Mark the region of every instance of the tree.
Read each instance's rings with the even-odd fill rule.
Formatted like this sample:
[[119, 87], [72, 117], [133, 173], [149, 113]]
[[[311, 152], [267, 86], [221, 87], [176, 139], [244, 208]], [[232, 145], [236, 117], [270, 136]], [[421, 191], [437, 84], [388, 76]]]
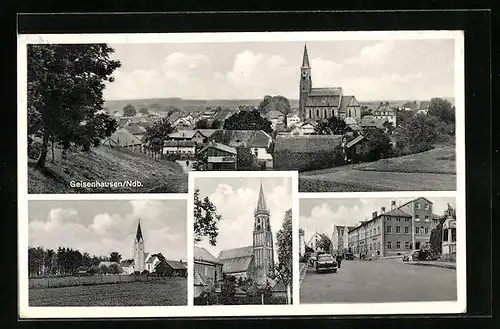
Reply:
[[380, 129], [376, 128], [374, 129], [370, 129], [364, 132], [365, 141], [361, 146], [360, 157], [362, 161], [375, 161], [388, 156], [392, 151], [391, 142], [390, 138]]
[[149, 114], [149, 110], [147, 108], [143, 107], [139, 109], [139, 113], [144, 114], [142, 115], [147, 115]]
[[130, 104], [127, 104], [123, 109], [123, 116], [126, 117], [132, 117], [136, 116], [137, 112], [134, 106]]
[[413, 119], [417, 112], [416, 110], [402, 110], [396, 112], [396, 120], [397, 124], [404, 127], [405, 126]]
[[217, 242], [218, 232], [218, 228], [217, 224], [221, 219], [221, 215], [217, 213], [216, 206], [212, 203], [208, 197], [206, 197], [201, 201], [199, 194], [199, 190], [200, 189], [196, 188], [194, 194], [194, 242], [198, 243], [202, 241], [204, 237], [208, 237], [210, 245], [215, 246]]
[[232, 276], [224, 275], [223, 278], [221, 288], [221, 300], [222, 304], [230, 305], [234, 304], [234, 299], [236, 291], [236, 280], [234, 276]]
[[175, 130], [170, 122], [167, 118], [162, 118], [155, 121], [150, 125], [146, 127], [146, 131], [144, 137], [144, 142], [148, 143], [153, 151], [157, 152], [161, 151], [163, 147], [164, 141], [168, 139], [168, 135]]
[[316, 247], [326, 252], [328, 252], [330, 251], [331, 241], [329, 237], [326, 234], [322, 233], [324, 234], [320, 234], [320, 238], [318, 241]]
[[431, 149], [437, 137], [435, 122], [432, 118], [422, 114], [418, 114], [406, 125], [403, 131], [404, 141], [408, 148], [411, 153], [416, 153], [426, 151]]
[[241, 111], [234, 114], [224, 121], [224, 129], [229, 130], [262, 130], [270, 134], [272, 133], [271, 122], [267, 119], [261, 116], [258, 110], [254, 110], [250, 111]]
[[259, 169], [255, 155], [251, 153], [251, 152], [250, 148], [242, 147], [238, 147], [237, 150], [237, 162], [238, 170], [244, 170], [248, 171], [257, 170]]
[[347, 127], [347, 125], [344, 120], [338, 118], [334, 116], [332, 117], [331, 117], [326, 120], [319, 121], [316, 127], [315, 126], [315, 131], [317, 134], [324, 135], [341, 135], [345, 134]]
[[217, 119], [213, 120], [210, 126], [210, 129], [219, 129], [223, 128], [223, 122], [220, 120]]
[[209, 124], [207, 120], [205, 119], [200, 119], [202, 120], [197, 121], [195, 126], [197, 130], [198, 129], [209, 129]]
[[289, 100], [285, 97], [280, 95], [272, 96], [266, 95], [259, 105], [257, 109], [261, 116], [262, 116], [271, 111], [278, 111], [284, 115], [285, 127], [287, 123], [287, 117], [292, 111]]
[[110, 261], [113, 262], [120, 263], [122, 257], [119, 252], [114, 251], [110, 253]]
[[121, 270], [117, 263], [112, 263], [108, 268], [109, 273], [112, 274], [117, 274], [121, 273]]
[[[36, 167], [44, 168], [50, 139], [63, 142], [67, 147], [71, 143], [77, 144], [81, 141], [74, 139], [80, 136], [75, 133], [83, 123], [93, 119], [96, 113], [104, 108], [103, 91], [107, 82], [113, 82], [112, 74], [120, 65], [120, 61], [110, 60], [110, 54], [115, 51], [106, 44], [37, 44], [28, 46], [27, 57], [28, 72], [27, 77], [28, 133], [39, 132], [42, 136], [42, 148]], [[90, 129], [87, 134], [93, 135]], [[86, 136], [88, 140], [90, 136]]]
[[440, 98], [432, 98], [429, 105], [427, 115], [436, 116], [440, 120], [448, 124], [455, 124], [455, 108], [448, 100]]
[[100, 112], [102, 113], [97, 113], [91, 118], [81, 123], [78, 128], [74, 133], [72, 139], [82, 146], [84, 151], [88, 151], [91, 145], [97, 148], [100, 144], [100, 142], [103, 138], [111, 136], [116, 130], [118, 126], [116, 120], [107, 114]]
[[277, 232], [276, 237], [277, 250], [278, 262], [276, 268], [276, 276], [279, 281], [283, 283], [287, 286], [287, 297], [288, 303], [290, 300], [290, 285], [292, 281], [293, 267], [292, 244], [292, 218], [291, 214], [284, 217], [281, 229]]

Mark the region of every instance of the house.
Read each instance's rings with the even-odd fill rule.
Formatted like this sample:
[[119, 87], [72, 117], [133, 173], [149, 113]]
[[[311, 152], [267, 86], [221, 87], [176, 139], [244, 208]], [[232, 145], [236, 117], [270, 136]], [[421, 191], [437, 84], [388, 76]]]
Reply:
[[322, 238], [321, 234], [317, 233], [314, 233], [306, 244], [309, 248], [311, 248], [316, 251], [321, 250], [322, 250], [318, 245]]
[[113, 265], [119, 266], [117, 262], [107, 261], [102, 261], [99, 263], [99, 267], [103, 267], [104, 266], [108, 268]]
[[217, 283], [222, 277], [222, 270], [223, 264], [214, 256], [204, 248], [199, 247], [195, 246], [193, 258], [194, 258], [194, 296], [197, 297], [203, 290], [207, 285]]
[[140, 151], [142, 149], [143, 143], [140, 139], [125, 128], [122, 128], [117, 130], [109, 137], [104, 140], [102, 144], [110, 147], [127, 148]]
[[168, 135], [168, 139], [170, 140], [181, 141], [191, 141], [196, 133], [196, 130], [181, 130], [172, 133]]
[[376, 128], [384, 130], [384, 123], [388, 120], [385, 118], [382, 119], [376, 118], [372, 115], [367, 115], [363, 117], [362, 116], [360, 125], [362, 129], [376, 129]]
[[128, 275], [132, 274], [134, 271], [134, 261], [132, 260], [125, 260], [120, 263], [120, 266], [122, 270], [122, 273]]
[[349, 162], [356, 158], [361, 154], [361, 150], [362, 142], [366, 140], [364, 136], [359, 134], [359, 135], [355, 136], [345, 135], [342, 142], [341, 146], [343, 147], [344, 155], [344, 161]]
[[186, 277], [187, 275], [187, 265], [185, 261], [179, 260], [181, 261], [165, 260], [165, 262], [168, 266], [170, 268], [168, 272], [168, 276], [179, 277]]
[[382, 101], [378, 106], [373, 113], [373, 116], [377, 119], [386, 119], [386, 121], [390, 123], [395, 127], [397, 126], [396, 117], [396, 111], [392, 108], [390, 107], [388, 102], [383, 103]]
[[154, 255], [150, 254], [152, 253], [147, 253], [147, 255], [145, 258], [145, 268], [148, 272], [152, 273], [155, 271], [156, 265], [158, 265], [161, 261], [158, 256]]
[[237, 150], [233, 147], [212, 141], [210, 141], [208, 145], [201, 149], [198, 154], [204, 163], [205, 169], [210, 171], [215, 170], [237, 170]]
[[345, 122], [347, 126], [346, 130], [352, 132], [361, 132], [361, 126], [357, 123], [355, 119], [351, 117], [348, 117], [344, 119], [344, 123]]
[[163, 149], [162, 153], [165, 154], [181, 154], [194, 155], [196, 152], [196, 144], [194, 141], [172, 140], [166, 140], [163, 145]]
[[334, 225], [333, 230], [331, 241], [331, 251], [333, 255], [339, 254], [343, 254], [349, 250], [349, 245], [348, 234], [351, 230], [355, 228], [355, 226]]
[[290, 127], [297, 126], [301, 120], [299, 115], [295, 113], [294, 114], [287, 116], [286, 121], [287, 127]]
[[290, 134], [295, 136], [296, 135], [301, 136], [306, 135], [310, 135], [315, 133], [315, 129], [317, 125], [315, 121], [307, 121], [305, 122], [299, 123], [291, 132]]
[[140, 140], [142, 141], [144, 136], [146, 132], [146, 128], [142, 125], [137, 123], [133, 123], [128, 125], [124, 128], [126, 129], [134, 135]]
[[268, 148], [272, 141], [272, 136], [261, 130], [224, 130], [219, 138], [219, 141], [235, 148], [241, 148], [239, 147], [249, 148], [251, 153], [256, 157], [257, 161], [261, 166], [264, 169], [273, 167], [273, 160], [272, 155], [268, 153]]
[[214, 140], [215, 138], [214, 134], [217, 135], [215, 134], [221, 130], [215, 129], [197, 129], [191, 139], [193, 141], [197, 144], [207, 144], [210, 140]]

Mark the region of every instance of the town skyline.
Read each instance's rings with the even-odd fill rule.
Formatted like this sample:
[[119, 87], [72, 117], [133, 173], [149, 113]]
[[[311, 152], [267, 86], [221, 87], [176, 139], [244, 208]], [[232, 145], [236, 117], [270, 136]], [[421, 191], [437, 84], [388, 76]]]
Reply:
[[[257, 177], [235, 178], [219, 178], [197, 178], [194, 185], [200, 189], [200, 198], [207, 196], [217, 208], [217, 212], [223, 217], [218, 225], [219, 231], [216, 246], [210, 246], [206, 238], [196, 246], [207, 249], [213, 256], [218, 257], [219, 251], [253, 245], [253, 239], [254, 211], [257, 205], [261, 179]], [[274, 242], [276, 243], [275, 233], [281, 228], [286, 209], [292, 208], [292, 191], [291, 187], [292, 181], [290, 177], [264, 177], [262, 181], [266, 204], [270, 210], [270, 219]], [[274, 252], [277, 260], [277, 248], [275, 247]]]
[[115, 81], [107, 86], [103, 94], [107, 101], [160, 98], [205, 99], [260, 99], [267, 95], [282, 95], [290, 99], [298, 99], [298, 89], [304, 44], [307, 43], [312, 69], [313, 87], [339, 86], [344, 88], [345, 94], [354, 94], [359, 101], [388, 100], [425, 100], [434, 97], [454, 98], [454, 72], [455, 64], [453, 39], [438, 39], [418, 40], [352, 40], [285, 42], [182, 43], [150, 44], [109, 44], [116, 50], [112, 58], [121, 60], [122, 66], [114, 73]]
[[110, 253], [114, 251], [119, 252], [123, 259], [133, 259], [133, 243], [136, 233], [138, 220], [140, 219], [142, 232], [145, 240], [145, 251], [149, 253], [162, 253], [168, 260], [187, 260], [186, 213], [186, 200], [142, 200], [120, 201], [111, 200], [59, 201], [31, 201], [30, 203], [28, 221], [28, 246], [56, 250], [64, 247], [79, 250], [82, 254], [86, 252], [91, 256], [102, 256], [109, 257]]
[[[388, 212], [391, 208], [391, 200], [395, 200], [398, 206], [417, 198], [417, 196], [412, 198], [366, 198], [360, 199], [354, 198], [332, 199], [300, 199], [299, 214], [299, 227], [305, 231], [304, 238], [306, 242], [316, 233], [325, 233], [330, 239], [333, 232], [333, 226], [356, 226], [360, 221], [372, 219], [372, 212], [380, 213], [381, 207], [385, 207]], [[448, 203], [455, 208], [456, 206], [456, 199], [452, 197], [424, 197], [433, 203], [433, 213], [437, 215], [443, 215]]]

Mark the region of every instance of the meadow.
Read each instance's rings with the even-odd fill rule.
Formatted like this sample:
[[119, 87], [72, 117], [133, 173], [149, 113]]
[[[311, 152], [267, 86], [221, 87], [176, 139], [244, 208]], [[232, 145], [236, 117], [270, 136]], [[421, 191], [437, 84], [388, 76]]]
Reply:
[[129, 282], [118, 284], [102, 284], [86, 286], [76, 286], [56, 288], [49, 288], [29, 289], [29, 304], [31, 307], [35, 306], [71, 306], [75, 307], [88, 306], [160, 306], [187, 305], [187, 278], [164, 278], [166, 279], [147, 282]]
[[456, 160], [454, 147], [439, 147], [425, 152], [387, 159], [382, 159], [374, 162], [349, 165], [325, 169], [303, 172], [299, 174], [299, 192], [360, 192], [389, 191], [404, 191], [443, 190], [450, 191], [456, 189]]

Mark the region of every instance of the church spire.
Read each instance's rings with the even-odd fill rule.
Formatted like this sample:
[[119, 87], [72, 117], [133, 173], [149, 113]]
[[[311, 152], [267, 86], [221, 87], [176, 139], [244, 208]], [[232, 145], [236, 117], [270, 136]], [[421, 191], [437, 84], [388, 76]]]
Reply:
[[260, 185], [260, 189], [258, 201], [256, 211], [266, 211], [268, 210], [267, 207], [263, 190], [262, 181], [261, 181]]
[[310, 67], [308, 55], [307, 49], [307, 45], [305, 43], [304, 48], [303, 60], [302, 67], [306, 67], [308, 68]]
[[140, 220], [139, 218], [138, 225], [136, 234], [136, 238], [135, 240], [139, 242], [139, 241], [143, 241], [144, 240], [143, 237], [141, 228], [140, 224]]

